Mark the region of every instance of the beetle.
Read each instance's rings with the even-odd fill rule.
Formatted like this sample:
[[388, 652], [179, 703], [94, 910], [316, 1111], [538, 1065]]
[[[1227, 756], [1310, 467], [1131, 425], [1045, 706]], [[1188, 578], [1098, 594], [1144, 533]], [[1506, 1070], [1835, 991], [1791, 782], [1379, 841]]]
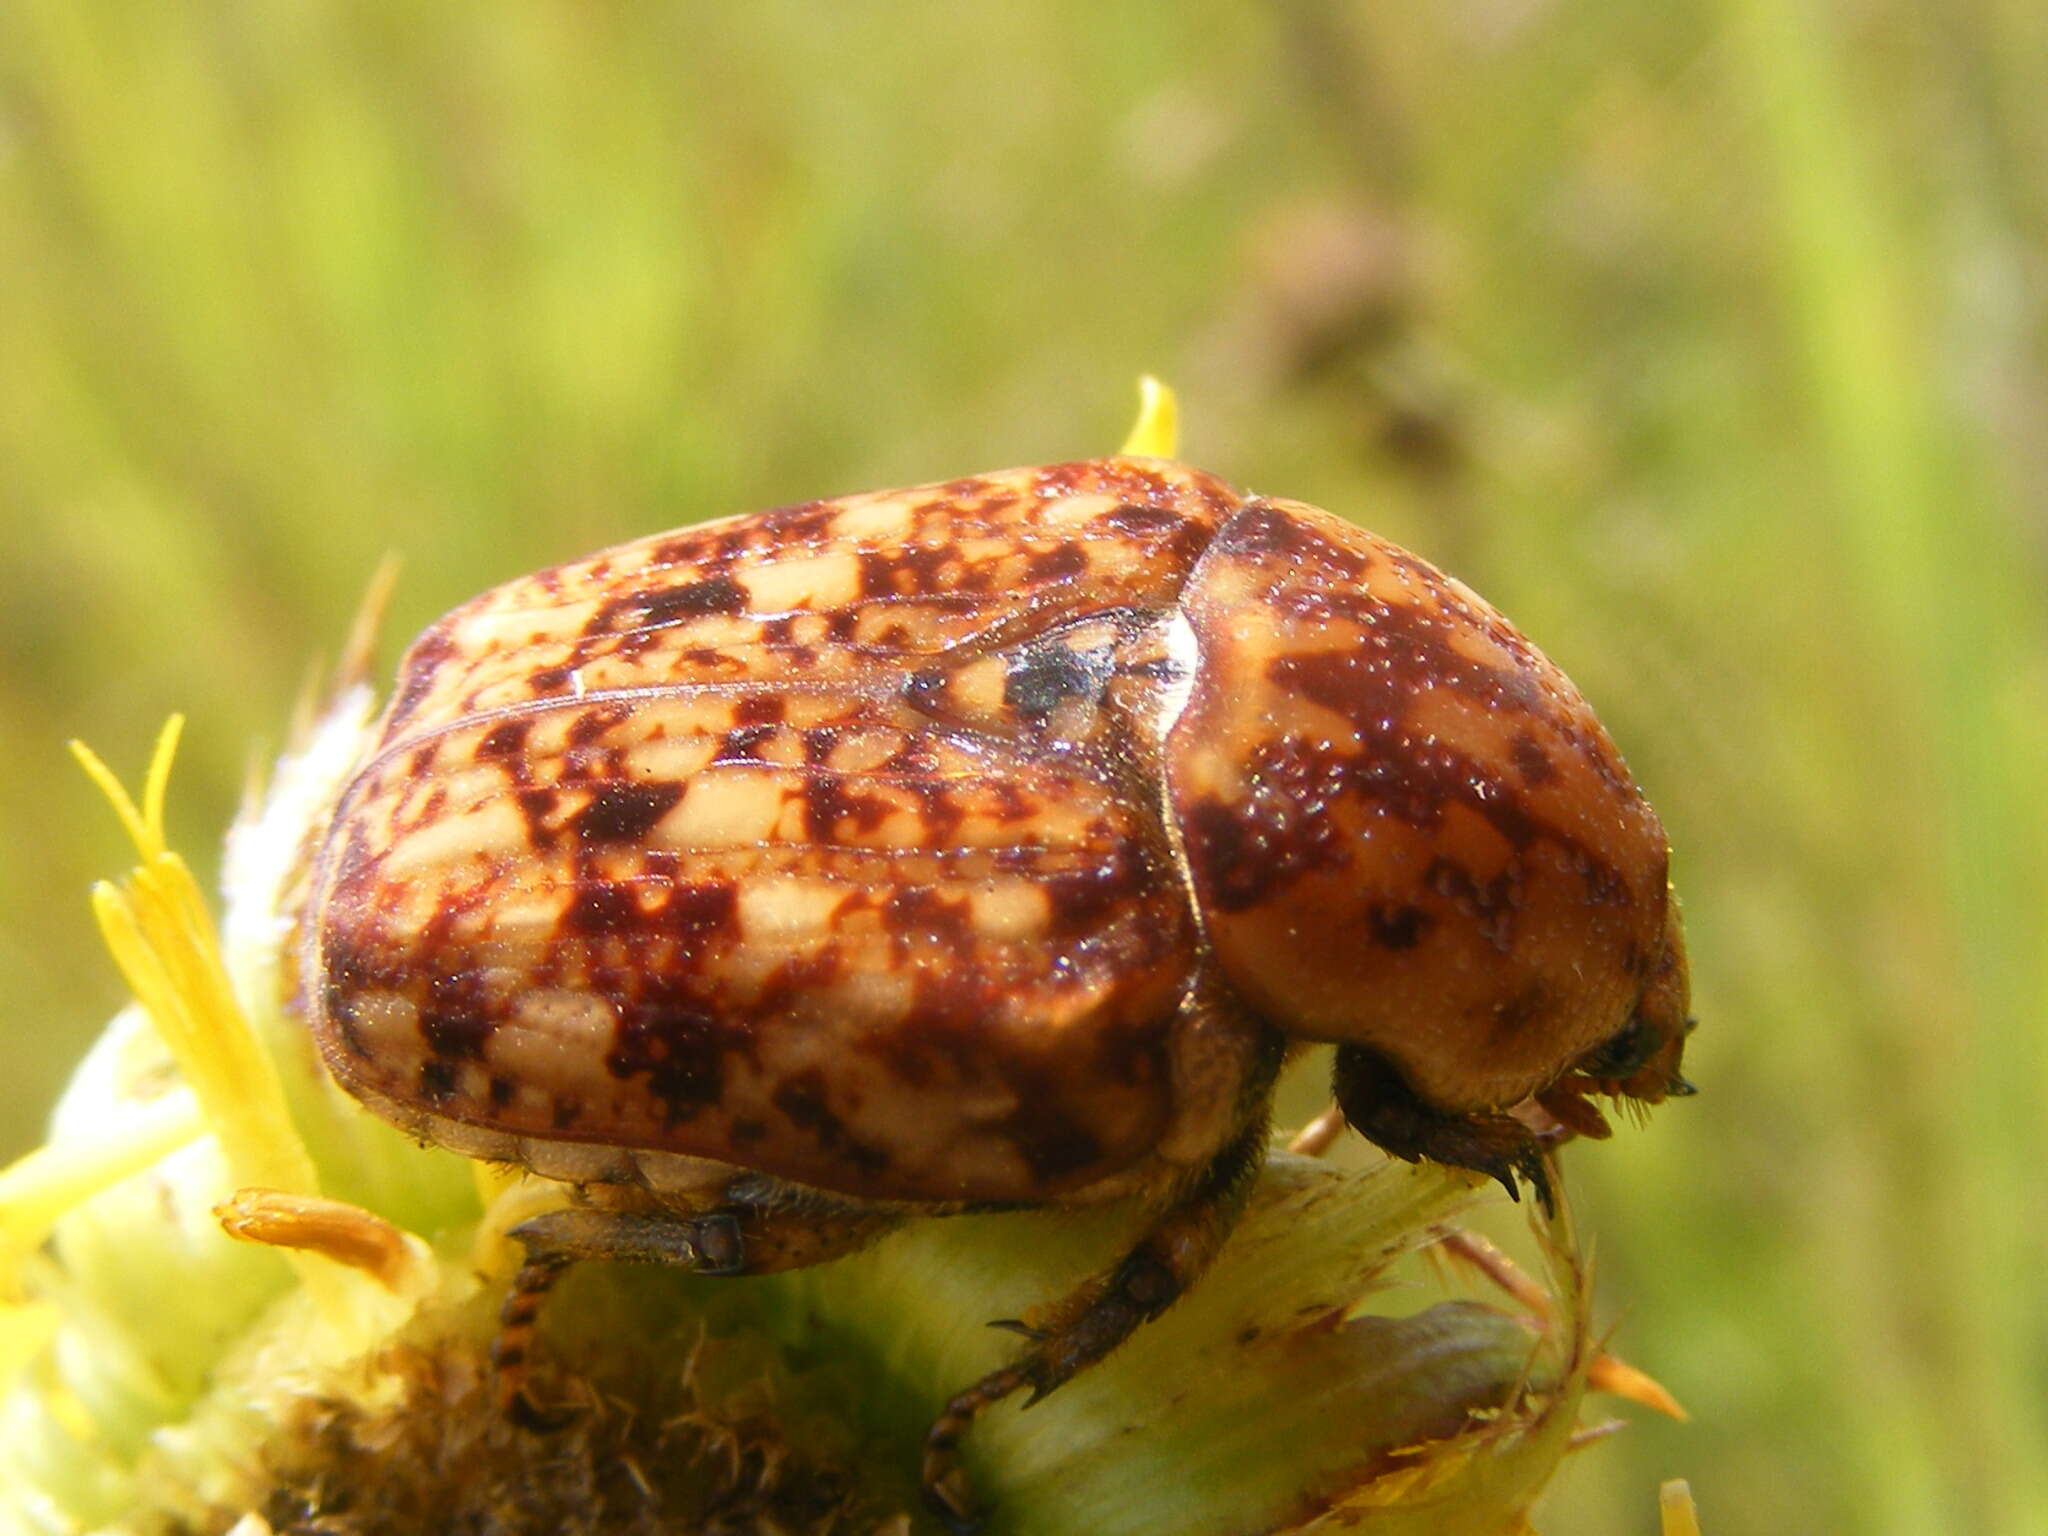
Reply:
[[564, 1266], [584, 1258], [659, 1260], [720, 1274], [764, 1274], [846, 1254], [909, 1216], [1128, 1199], [1141, 1214], [1123, 1259], [1047, 1310], [1014, 1361], [947, 1403], [926, 1443], [926, 1495], [956, 1524], [973, 1509], [954, 1449], [976, 1413], [1020, 1389], [1049, 1393], [1173, 1303], [1219, 1251], [1264, 1159], [1275, 1074], [1301, 1044], [1335, 1044], [1334, 1094], [1349, 1124], [1393, 1156], [1470, 1168], [1549, 1198], [1543, 1149], [1558, 1134], [1607, 1134], [1592, 1093], [1648, 1104], [1681, 1092], [1688, 975], [1664, 832], [1593, 713], [1565, 676], [1477, 594], [1407, 551], [1307, 504], [1249, 495], [1174, 461], [1116, 456], [804, 504], [646, 538], [503, 585], [448, 614], [411, 645], [384, 717], [315, 848], [299, 953], [308, 1022], [331, 1074], [374, 1111], [425, 1139], [574, 1185], [576, 1204], [517, 1228], [530, 1258], [506, 1304], [496, 1356], [510, 1407], [538, 1420], [523, 1381], [536, 1307]]

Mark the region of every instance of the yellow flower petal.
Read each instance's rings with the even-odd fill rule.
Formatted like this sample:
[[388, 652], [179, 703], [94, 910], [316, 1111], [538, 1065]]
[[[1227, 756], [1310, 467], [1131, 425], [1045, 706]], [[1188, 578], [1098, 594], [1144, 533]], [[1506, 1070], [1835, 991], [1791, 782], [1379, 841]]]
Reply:
[[1120, 451], [1125, 456], [1175, 458], [1178, 450], [1178, 421], [1177, 398], [1173, 390], [1154, 376], [1146, 375], [1140, 378], [1140, 405], [1138, 415]]

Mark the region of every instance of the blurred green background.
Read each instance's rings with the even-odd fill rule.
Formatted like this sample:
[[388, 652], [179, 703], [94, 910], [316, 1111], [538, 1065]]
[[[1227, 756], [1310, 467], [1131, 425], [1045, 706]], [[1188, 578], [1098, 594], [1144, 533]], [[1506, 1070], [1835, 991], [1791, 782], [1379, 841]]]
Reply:
[[1453, 567], [1518, 618], [1594, 699], [1673, 830], [1697, 959], [1699, 1097], [1571, 1163], [1622, 1347], [1692, 1407], [1691, 1426], [1642, 1423], [1574, 1463], [1547, 1506], [1547, 1531], [1650, 1531], [1658, 1477], [1690, 1476], [1710, 1532], [2048, 1530], [2048, 896], [2048, 90], [2048, 10], [2026, 0], [1442, 0], [1423, 6], [1352, 3], [676, 5], [130, 4], [13, 0], [0, 13], [0, 959], [9, 990], [0, 1156], [26, 1149], [68, 1064], [121, 998], [86, 917], [85, 886], [128, 862], [114, 823], [61, 748], [82, 735], [132, 778], [167, 711], [192, 715], [171, 818], [181, 846], [210, 858], [248, 766], [278, 739], [312, 657], [332, 653], [381, 554], [406, 558], [387, 647], [482, 586], [622, 538], [720, 512], [1114, 448], [1144, 369], [1180, 387], [1187, 457], [1242, 483], [1331, 505]]

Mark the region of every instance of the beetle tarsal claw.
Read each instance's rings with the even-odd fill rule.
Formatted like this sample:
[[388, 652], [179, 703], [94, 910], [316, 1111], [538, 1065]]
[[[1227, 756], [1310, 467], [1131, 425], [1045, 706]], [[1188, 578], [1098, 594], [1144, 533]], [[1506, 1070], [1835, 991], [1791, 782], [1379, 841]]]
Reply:
[[941, 1483], [928, 1485], [925, 1491], [925, 1504], [953, 1536], [974, 1536], [983, 1529], [986, 1516], [992, 1506], [975, 1507], [965, 1474], [956, 1470]]
[[1006, 1319], [991, 1319], [985, 1326], [1012, 1333], [1035, 1342], [1043, 1341], [1048, 1335], [1046, 1330], [1032, 1326], [1018, 1319]]
[[1546, 1220], [1556, 1216], [1556, 1201], [1548, 1163], [1541, 1150], [1532, 1150], [1516, 1160], [1515, 1169], [1532, 1187]]
[[552, 1435], [564, 1431], [579, 1418], [582, 1410], [571, 1404], [558, 1404], [551, 1407], [541, 1405], [525, 1387], [510, 1395], [505, 1408], [505, 1415], [513, 1425], [523, 1431], [538, 1435]]

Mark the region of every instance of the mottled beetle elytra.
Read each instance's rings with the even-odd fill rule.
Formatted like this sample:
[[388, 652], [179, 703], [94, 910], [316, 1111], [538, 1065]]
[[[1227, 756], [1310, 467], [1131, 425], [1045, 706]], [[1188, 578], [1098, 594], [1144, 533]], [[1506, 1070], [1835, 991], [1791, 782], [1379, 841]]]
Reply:
[[317, 844], [300, 954], [312, 1030], [334, 1076], [375, 1111], [426, 1139], [566, 1182], [577, 1204], [518, 1229], [531, 1258], [506, 1308], [499, 1368], [516, 1404], [538, 1301], [566, 1264], [584, 1258], [659, 1260], [728, 1275], [791, 1269], [849, 1252], [910, 1215], [1130, 1198], [1143, 1210], [1127, 1257], [1050, 1309], [1014, 1361], [947, 1403], [930, 1434], [924, 1484], [937, 1509], [964, 1524], [973, 1508], [953, 1450], [976, 1412], [1022, 1388], [1048, 1393], [1172, 1303], [1218, 1251], [1264, 1157], [1272, 1082], [1291, 1044], [1336, 1045], [1335, 1095], [1350, 1125], [1387, 1151], [1547, 1188], [1543, 1147], [1558, 1134], [1606, 1135], [1593, 1093], [1650, 1103], [1680, 1092], [1688, 979], [1663, 830], [1591, 710], [1563, 674], [1477, 595], [1408, 552], [1306, 504], [1251, 496], [1169, 460], [1116, 457], [805, 504], [644, 539], [503, 585], [451, 612], [410, 647], [383, 722]]

